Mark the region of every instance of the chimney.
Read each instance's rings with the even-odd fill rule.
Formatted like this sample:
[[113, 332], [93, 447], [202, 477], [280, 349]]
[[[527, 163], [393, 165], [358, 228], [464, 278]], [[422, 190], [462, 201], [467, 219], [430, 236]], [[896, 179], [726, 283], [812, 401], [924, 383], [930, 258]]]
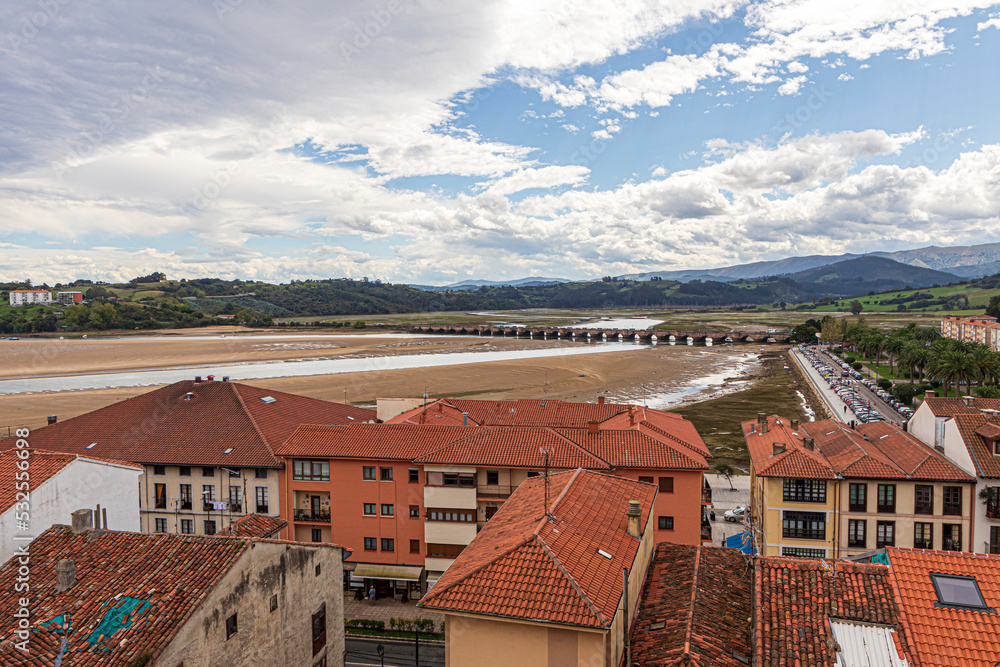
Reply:
[[640, 530], [641, 509], [639, 501], [634, 500], [630, 500], [627, 513], [628, 523], [628, 534], [638, 539], [642, 537]]
[[867, 433], [864, 433], [863, 435], [863, 439], [866, 441], [870, 440], [869, 439], [869, 437]]
[[793, 431], [797, 431], [799, 427], [799, 420], [795, 419], [791, 419], [793, 420], [790, 420], [790, 426]]
[[760, 424], [765, 424], [766, 422], [766, 413], [760, 412], [758, 412], [757, 417], [757, 423]]
[[187, 392], [185, 395], [184, 401], [185, 400], [189, 402], [194, 395], [193, 392]]
[[806, 450], [811, 451], [815, 451], [815, 446], [814, 439], [810, 437], [805, 437], [803, 441], [803, 445]]
[[89, 509], [80, 509], [71, 513], [71, 532], [74, 534], [80, 534], [88, 530], [92, 530], [94, 526], [93, 519], [93, 511]]
[[597, 434], [599, 430], [599, 422], [595, 420], [589, 420], [588, 423], [588, 432], [591, 434]]
[[964, 405], [967, 407], [972, 407], [973, 401], [973, 397], [971, 396], [966, 395], [961, 397]]
[[786, 447], [785, 443], [778, 442], [774, 442], [772, 445], [772, 456], [778, 455], [783, 453], [786, 451]]
[[200, 383], [202, 379], [201, 376], [195, 376], [194, 381], [195, 385], [196, 384]]
[[629, 420], [630, 426], [634, 426], [635, 424], [635, 413], [634, 408], [633, 406], [629, 406]]
[[606, 398], [605, 396], [601, 395], [602, 396], [598, 396], [598, 404], [602, 404], [601, 405], [605, 404]]
[[768, 433], [769, 429], [769, 425], [765, 418], [765, 421], [761, 422], [760, 425], [760, 433], [764, 434]]
[[56, 592], [64, 592], [72, 588], [76, 583], [76, 573], [74, 560], [69, 559], [61, 559], [56, 564]]
[[58, 416], [54, 414], [52, 415], [48, 415], [47, 418], [47, 422], [49, 425], [57, 423], [58, 417]]
[[933, 390], [926, 390], [924, 394], [925, 399], [927, 398], [931, 398], [936, 397], [936, 392]]
[[228, 376], [223, 376], [223, 382], [228, 382], [230, 381], [230, 377]]
[[210, 382], [214, 381], [214, 375], [207, 375], [206, 378], [207, 381]]
[[464, 426], [468, 426], [468, 413], [463, 411], [462, 416], [462, 425]]

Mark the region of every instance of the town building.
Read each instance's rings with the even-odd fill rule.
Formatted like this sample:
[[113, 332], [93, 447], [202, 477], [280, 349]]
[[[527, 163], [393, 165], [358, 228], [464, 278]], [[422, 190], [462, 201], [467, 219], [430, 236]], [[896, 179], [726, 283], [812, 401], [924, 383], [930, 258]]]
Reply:
[[51, 292], [44, 290], [11, 290], [9, 293], [9, 306], [39, 305], [49, 305], [53, 302]]
[[625, 659], [627, 635], [637, 610], [654, 545], [652, 525], [656, 486], [602, 473], [579, 469], [525, 481], [426, 595], [420, 605], [446, 616], [446, 662], [451, 665], [578, 665], [616, 667]]
[[518, 426], [475, 426], [398, 423], [339, 426], [303, 426], [275, 451], [285, 460], [282, 506], [290, 523], [283, 537], [304, 541], [335, 541], [354, 551], [355, 578], [370, 578], [382, 596], [403, 593], [416, 598], [446, 570], [524, 481], [558, 471], [586, 468], [656, 485], [659, 490], [653, 527], [653, 539], [695, 545], [711, 541], [711, 528], [705, 511], [712, 498], [704, 480], [706, 457], [679, 439], [654, 430], [600, 428], [596, 422], [582, 428]]
[[77, 291], [70, 291], [66, 292], [57, 292], [57, 302], [64, 305], [70, 305], [82, 303], [84, 299], [84, 296], [83, 292]]
[[965, 317], [947, 316], [942, 319], [940, 331], [943, 337], [985, 345], [995, 352], [1000, 350], [1000, 325], [995, 317], [983, 315]]
[[343, 595], [339, 583], [343, 550], [335, 545], [310, 545], [271, 540], [110, 531], [95, 523], [90, 510], [80, 510], [72, 514], [72, 526], [54, 525], [29, 544], [26, 554], [10, 558], [0, 569], [0, 636], [0, 665], [140, 666], [151, 667], [217, 667], [221, 665], [344, 665]]
[[251, 513], [233, 521], [218, 534], [224, 536], [268, 538], [278, 538], [282, 529], [289, 523], [282, 519], [265, 514]]
[[[137, 483], [143, 468], [131, 463], [104, 460], [80, 455], [17, 447], [0, 451], [0, 556], [0, 563], [8, 560], [19, 547], [54, 524], [65, 520], [78, 507], [100, 508], [109, 526], [117, 530], [137, 530], [139, 526], [139, 495]], [[33, 439], [30, 435], [23, 440], [30, 444]]]
[[932, 549], [969, 550], [977, 537], [974, 531], [975, 479], [954, 462], [916, 438], [881, 421], [852, 427], [830, 420], [807, 423], [761, 414], [756, 421], [745, 422], [742, 426], [751, 459], [750, 524], [758, 554], [813, 558], [841, 558], [888, 546], [911, 546]]
[[[193, 381], [182, 381], [70, 419], [58, 421], [30, 433], [32, 448], [137, 463], [144, 468], [139, 483], [140, 531], [149, 532], [193, 534], [215, 534], [248, 513], [281, 516], [280, 475], [283, 463], [273, 451], [302, 424], [344, 424], [375, 419], [373, 411], [247, 385], [197, 376]], [[15, 438], [0, 442], [0, 449], [14, 447]]]

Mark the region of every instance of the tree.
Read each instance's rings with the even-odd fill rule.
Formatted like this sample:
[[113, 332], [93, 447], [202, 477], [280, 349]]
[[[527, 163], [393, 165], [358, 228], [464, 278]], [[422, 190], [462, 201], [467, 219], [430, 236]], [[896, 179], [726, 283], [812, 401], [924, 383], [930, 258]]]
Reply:
[[841, 342], [843, 339], [841, 335], [840, 329], [834, 317], [827, 316], [823, 318], [820, 326], [822, 341], [832, 345]]
[[995, 317], [1000, 318], [1000, 295], [990, 297], [989, 303], [985, 309], [985, 314]]
[[725, 477], [730, 486], [730, 491], [736, 491], [732, 481], [732, 478], [736, 471], [728, 464], [719, 464], [714, 468], [717, 474]]
[[921, 386], [913, 383], [901, 383], [893, 386], [891, 390], [892, 395], [898, 400], [907, 405], [911, 404], [914, 397], [922, 391]]
[[858, 316], [862, 312], [863, 308], [862, 304], [857, 300], [853, 300], [849, 305], [850, 311], [854, 316]]

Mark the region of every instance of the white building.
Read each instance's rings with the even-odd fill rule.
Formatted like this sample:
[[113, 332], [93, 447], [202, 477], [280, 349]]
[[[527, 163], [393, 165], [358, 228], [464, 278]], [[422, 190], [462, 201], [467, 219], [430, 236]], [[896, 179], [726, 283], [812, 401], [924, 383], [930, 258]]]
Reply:
[[48, 305], [52, 303], [52, 297], [51, 292], [43, 290], [11, 290], [9, 293], [9, 302], [11, 306], [33, 305], [37, 304]]
[[[139, 478], [143, 468], [134, 464], [89, 458], [80, 455], [31, 450], [28, 459], [19, 458], [18, 452], [27, 450], [9, 449], [0, 452], [0, 563], [12, 557], [18, 547], [28, 543], [25, 536], [37, 536], [54, 524], [63, 523], [73, 510], [83, 507], [96, 508], [99, 504], [103, 514], [105, 510], [109, 529], [134, 531], [139, 529]], [[27, 490], [27, 498], [22, 494]]]

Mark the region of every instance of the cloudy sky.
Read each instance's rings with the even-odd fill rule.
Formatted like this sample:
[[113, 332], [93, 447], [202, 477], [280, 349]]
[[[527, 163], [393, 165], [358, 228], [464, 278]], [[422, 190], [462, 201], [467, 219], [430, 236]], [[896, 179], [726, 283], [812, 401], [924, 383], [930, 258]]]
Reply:
[[173, 277], [239, 277], [272, 281], [340, 276], [438, 284], [473, 278], [590, 277], [660, 269], [701, 268], [801, 254], [855, 252], [1000, 241], [1000, 6], [986, 0], [616, 0], [391, 0], [279, 3], [260, 1], [8, 0], [0, 4], [0, 280], [67, 281], [81, 276], [116, 281], [158, 269]]

